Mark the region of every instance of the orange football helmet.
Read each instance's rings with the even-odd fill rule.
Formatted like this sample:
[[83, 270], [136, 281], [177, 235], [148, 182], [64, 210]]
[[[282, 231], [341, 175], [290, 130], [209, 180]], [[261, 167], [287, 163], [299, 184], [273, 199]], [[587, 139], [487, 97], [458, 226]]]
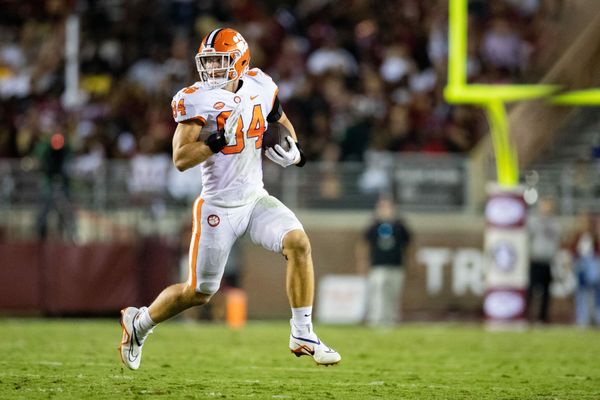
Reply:
[[197, 67], [200, 77], [200, 81], [206, 84], [211, 88], [221, 88], [230, 82], [240, 78], [249, 68], [250, 56], [249, 47], [247, 43], [240, 33], [230, 28], [215, 29], [203, 38], [198, 52], [195, 58]]

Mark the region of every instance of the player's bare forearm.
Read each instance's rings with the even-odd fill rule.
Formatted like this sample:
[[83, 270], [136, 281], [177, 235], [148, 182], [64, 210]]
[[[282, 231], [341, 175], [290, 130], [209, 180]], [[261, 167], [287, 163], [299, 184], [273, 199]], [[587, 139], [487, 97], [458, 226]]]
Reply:
[[210, 157], [213, 153], [207, 145], [202, 142], [195, 142], [193, 143], [189, 143], [180, 147], [176, 150], [174, 150], [173, 159], [174, 164], [179, 171], [183, 171], [193, 167], [201, 163]]
[[284, 114], [283, 112], [281, 117], [277, 122], [283, 125], [290, 132], [293, 139], [297, 142], [298, 140], [293, 126], [291, 122], [287, 117], [285, 113]]
[[184, 122], [178, 125], [173, 138], [173, 163], [178, 170], [183, 171], [193, 167], [201, 163], [210, 157], [213, 153], [209, 147], [203, 142], [198, 140], [200, 136], [201, 126], [192, 122], [188, 123]]

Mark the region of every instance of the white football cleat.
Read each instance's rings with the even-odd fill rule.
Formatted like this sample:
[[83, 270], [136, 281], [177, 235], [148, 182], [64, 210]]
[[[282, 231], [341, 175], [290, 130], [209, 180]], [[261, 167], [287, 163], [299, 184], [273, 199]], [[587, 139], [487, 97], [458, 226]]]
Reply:
[[322, 365], [326, 366], [338, 364], [342, 358], [339, 353], [322, 342], [314, 333], [310, 333], [307, 337], [295, 336], [293, 332], [290, 335], [289, 347], [292, 353], [299, 357], [305, 355], [312, 356], [317, 365]]
[[140, 366], [142, 355], [142, 349], [143, 343], [147, 335], [141, 337], [135, 328], [134, 321], [139, 315], [141, 311], [140, 309], [133, 307], [128, 307], [121, 311], [122, 340], [119, 349], [122, 362], [129, 368], [136, 371]]

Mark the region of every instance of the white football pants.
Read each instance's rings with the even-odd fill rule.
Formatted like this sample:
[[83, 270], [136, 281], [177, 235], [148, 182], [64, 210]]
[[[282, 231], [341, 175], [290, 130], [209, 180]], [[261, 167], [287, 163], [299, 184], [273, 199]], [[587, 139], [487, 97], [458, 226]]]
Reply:
[[293, 230], [303, 230], [303, 227], [293, 212], [280, 201], [273, 196], [265, 195], [248, 204], [236, 207], [220, 207], [205, 201], [200, 196], [196, 199], [193, 209], [193, 228], [189, 251], [188, 285], [193, 286], [198, 293], [213, 294], [219, 289], [220, 283], [230, 251], [235, 241], [248, 231], [252, 242], [260, 245], [268, 250], [279, 253], [283, 252], [283, 240], [286, 234]]

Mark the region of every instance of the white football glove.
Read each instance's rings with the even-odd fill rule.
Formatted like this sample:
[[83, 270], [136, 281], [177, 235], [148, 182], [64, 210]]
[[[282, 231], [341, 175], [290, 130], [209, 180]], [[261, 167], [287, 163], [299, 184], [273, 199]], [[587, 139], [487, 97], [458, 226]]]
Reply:
[[290, 150], [286, 151], [278, 144], [271, 148], [267, 148], [265, 151], [266, 156], [272, 161], [280, 165], [285, 168], [285, 167], [296, 164], [300, 161], [301, 155], [299, 150], [294, 140], [288, 135], [286, 138], [290, 146]]
[[224, 126], [224, 134], [225, 140], [228, 145], [234, 143], [237, 130], [239, 118], [243, 110], [244, 106], [241, 100], [231, 113], [227, 119]]

